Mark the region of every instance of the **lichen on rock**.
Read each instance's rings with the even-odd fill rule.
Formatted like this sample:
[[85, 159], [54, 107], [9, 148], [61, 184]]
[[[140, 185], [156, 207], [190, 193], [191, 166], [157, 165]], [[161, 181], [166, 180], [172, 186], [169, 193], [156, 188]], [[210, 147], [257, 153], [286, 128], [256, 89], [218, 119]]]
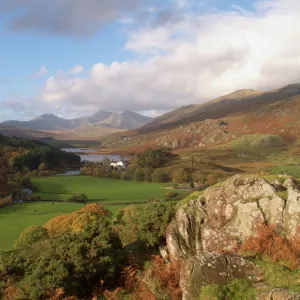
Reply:
[[[167, 241], [169, 252], [171, 257], [179, 259], [186, 258], [199, 254], [204, 251], [231, 251], [240, 243], [250, 236], [255, 234], [256, 226], [263, 223], [269, 225], [274, 224], [283, 229], [288, 237], [296, 235], [297, 227], [300, 223], [300, 192], [294, 180], [287, 177], [283, 183], [277, 182], [277, 186], [269, 182], [264, 178], [252, 175], [237, 175], [228, 179], [223, 183], [209, 188], [200, 196], [196, 199], [191, 200], [178, 209], [174, 220], [169, 226], [167, 230]], [[288, 199], [282, 199], [278, 194], [278, 190], [282, 188], [287, 189]]]
[[[262, 224], [269, 225], [275, 225], [283, 231], [287, 238], [292, 238], [299, 234], [300, 214], [300, 189], [297, 181], [287, 176], [274, 177], [270, 178], [251, 175], [235, 175], [224, 182], [211, 187], [198, 195], [194, 194], [179, 207], [174, 219], [168, 227], [166, 234], [168, 252], [171, 259], [178, 259], [182, 261], [181, 280], [181, 286], [183, 291], [184, 299], [194, 299], [194, 295], [199, 294], [202, 287], [207, 284], [217, 284], [228, 283], [229, 279], [248, 277], [250, 268], [255, 282], [260, 274], [253, 264], [243, 258], [219, 253], [234, 253], [245, 240], [251, 236], [255, 236], [258, 226]], [[286, 292], [282, 290], [281, 294]]]

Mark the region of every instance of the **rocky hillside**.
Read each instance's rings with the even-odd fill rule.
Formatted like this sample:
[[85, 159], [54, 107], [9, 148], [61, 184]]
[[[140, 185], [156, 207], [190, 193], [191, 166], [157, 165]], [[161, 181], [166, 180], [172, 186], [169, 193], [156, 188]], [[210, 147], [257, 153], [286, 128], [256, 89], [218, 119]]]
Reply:
[[[176, 259], [181, 261], [181, 278], [180, 282], [184, 300], [205, 299], [224, 299], [222, 298], [199, 298], [207, 285], [218, 284], [225, 285], [236, 279], [246, 279], [251, 281], [256, 290], [257, 299], [279, 300], [290, 299], [300, 299], [300, 293], [294, 293], [288, 290], [280, 289], [276, 286], [270, 286], [271, 281], [258, 263], [244, 256], [240, 256], [239, 250], [248, 239], [258, 234], [258, 229], [262, 224], [275, 227], [285, 234], [285, 238], [291, 240], [296, 237], [300, 238], [300, 183], [288, 176], [269, 176], [265, 177], [242, 175], [236, 175], [217, 185], [209, 188], [202, 192], [197, 192], [193, 194], [180, 205], [174, 220], [167, 229], [167, 246], [168, 254], [164, 253], [165, 259]], [[300, 273], [296, 271], [295, 278], [296, 286], [300, 283]]]
[[6, 126], [36, 130], [60, 130], [81, 128], [85, 128], [87, 131], [89, 127], [109, 128], [126, 129], [133, 129], [144, 125], [150, 122], [153, 119], [133, 112], [126, 111], [121, 113], [114, 113], [106, 111], [101, 110], [90, 116], [80, 118], [72, 119], [66, 119], [60, 118], [52, 114], [44, 114], [34, 118], [28, 121], [6, 121], [1, 124]]
[[212, 146], [229, 143], [231, 141], [255, 134], [268, 134], [277, 135], [289, 142], [294, 142], [298, 140], [300, 135], [300, 123], [298, 118], [300, 110], [300, 84], [296, 85], [291, 85], [278, 90], [262, 93], [250, 90], [239, 91], [234, 93], [211, 101], [200, 105], [196, 105], [180, 108], [160, 117], [155, 119], [148, 124], [136, 130], [116, 135], [105, 141], [108, 147], [126, 147], [130, 148], [141, 147], [144, 145], [151, 146], [161, 146], [170, 147], [174, 149], [201, 148], [207, 146]]

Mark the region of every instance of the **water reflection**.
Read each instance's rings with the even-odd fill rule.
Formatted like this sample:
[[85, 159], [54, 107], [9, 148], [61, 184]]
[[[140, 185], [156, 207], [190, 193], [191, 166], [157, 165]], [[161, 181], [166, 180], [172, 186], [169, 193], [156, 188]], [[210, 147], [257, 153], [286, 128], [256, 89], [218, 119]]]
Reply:
[[[121, 159], [121, 156], [119, 155], [107, 155], [97, 154], [93, 154], [91, 153], [96, 153], [96, 151], [91, 149], [85, 149], [71, 148], [67, 148], [65, 149], [61, 149], [67, 152], [74, 153], [88, 153], [86, 154], [79, 154], [80, 158], [81, 156], [81, 161], [98, 162], [104, 161], [102, 160], [105, 158], [107, 158], [113, 161], [117, 161]], [[92, 154], [89, 154], [90, 153]]]

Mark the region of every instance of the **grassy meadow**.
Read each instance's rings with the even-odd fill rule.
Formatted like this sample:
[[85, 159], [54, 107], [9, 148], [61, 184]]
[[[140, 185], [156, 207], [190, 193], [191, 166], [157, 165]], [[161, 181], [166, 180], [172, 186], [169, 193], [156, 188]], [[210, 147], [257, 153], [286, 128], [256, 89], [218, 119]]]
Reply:
[[32, 225], [43, 225], [52, 218], [61, 215], [70, 213], [83, 207], [83, 204], [69, 203], [65, 203], [64, 200], [73, 194], [78, 193], [85, 193], [91, 202], [97, 202], [102, 204], [114, 214], [131, 203], [145, 202], [150, 198], [162, 198], [169, 190], [164, 189], [162, 184], [108, 179], [83, 176], [59, 176], [55, 177], [40, 177], [32, 178], [33, 183], [38, 186], [40, 190], [38, 194], [42, 199], [56, 201], [54, 202], [24, 203], [17, 203], [11, 206], [0, 209], [0, 235], [0, 249], [6, 250], [11, 248], [15, 240], [23, 230]]
[[56, 176], [52, 177], [33, 177], [32, 180], [35, 185], [39, 188], [40, 192], [34, 194], [40, 196], [43, 200], [63, 201], [73, 194], [80, 193], [84, 193], [90, 201], [94, 201], [106, 204], [117, 204], [139, 202], [144, 202], [151, 198], [158, 198], [162, 197], [166, 194], [167, 190], [163, 188], [162, 184], [131, 181], [117, 180], [102, 178], [83, 176]]

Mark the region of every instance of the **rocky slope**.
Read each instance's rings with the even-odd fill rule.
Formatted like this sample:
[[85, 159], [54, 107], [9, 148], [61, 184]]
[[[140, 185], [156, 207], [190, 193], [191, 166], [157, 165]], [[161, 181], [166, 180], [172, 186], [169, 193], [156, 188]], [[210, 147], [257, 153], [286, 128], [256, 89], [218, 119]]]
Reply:
[[185, 149], [190, 148], [197, 149], [208, 146], [209, 147], [227, 143], [231, 141], [247, 135], [258, 134], [276, 134], [290, 142], [294, 142], [298, 140], [300, 135], [300, 123], [298, 118], [300, 110], [300, 85], [291, 85], [278, 90], [264, 93], [259, 93], [255, 91], [239, 91], [234, 93], [202, 104], [179, 108], [158, 118], [138, 129], [117, 135], [104, 142], [106, 142], [107, 147], [128, 147], [133, 148], [137, 146], [141, 147], [146, 144], [150, 146], [163, 146], [170, 147], [174, 149]]
[[[208, 284], [225, 284], [236, 278], [248, 278], [255, 284], [263, 284], [261, 270], [251, 262], [234, 254], [236, 249], [249, 237], [255, 235], [259, 224], [275, 225], [282, 229], [288, 239], [300, 235], [300, 187], [298, 182], [286, 176], [270, 176], [265, 178], [247, 175], [237, 175], [228, 179], [223, 183], [207, 189], [203, 192], [197, 192], [191, 195], [181, 206], [178, 210], [174, 220], [167, 229], [167, 248], [170, 259], [178, 259], [182, 261], [181, 278], [181, 287], [183, 291], [183, 299], [188, 300], [196, 299], [201, 293], [202, 287]], [[287, 291], [280, 291], [264, 286], [263, 292], [259, 293], [258, 299], [300, 299], [300, 294], [294, 294]]]
[[270, 91], [263, 93], [252, 90], [241, 90], [198, 105], [192, 105], [180, 108], [155, 119], [150, 123], [139, 129], [140, 133], [152, 132], [156, 130], [168, 129], [183, 125], [189, 124], [192, 122], [200, 122], [209, 119], [218, 119], [223, 118], [229, 115], [248, 112], [259, 109], [265, 106], [288, 99], [295, 96], [300, 95], [300, 84], [292, 84], [274, 91]]

